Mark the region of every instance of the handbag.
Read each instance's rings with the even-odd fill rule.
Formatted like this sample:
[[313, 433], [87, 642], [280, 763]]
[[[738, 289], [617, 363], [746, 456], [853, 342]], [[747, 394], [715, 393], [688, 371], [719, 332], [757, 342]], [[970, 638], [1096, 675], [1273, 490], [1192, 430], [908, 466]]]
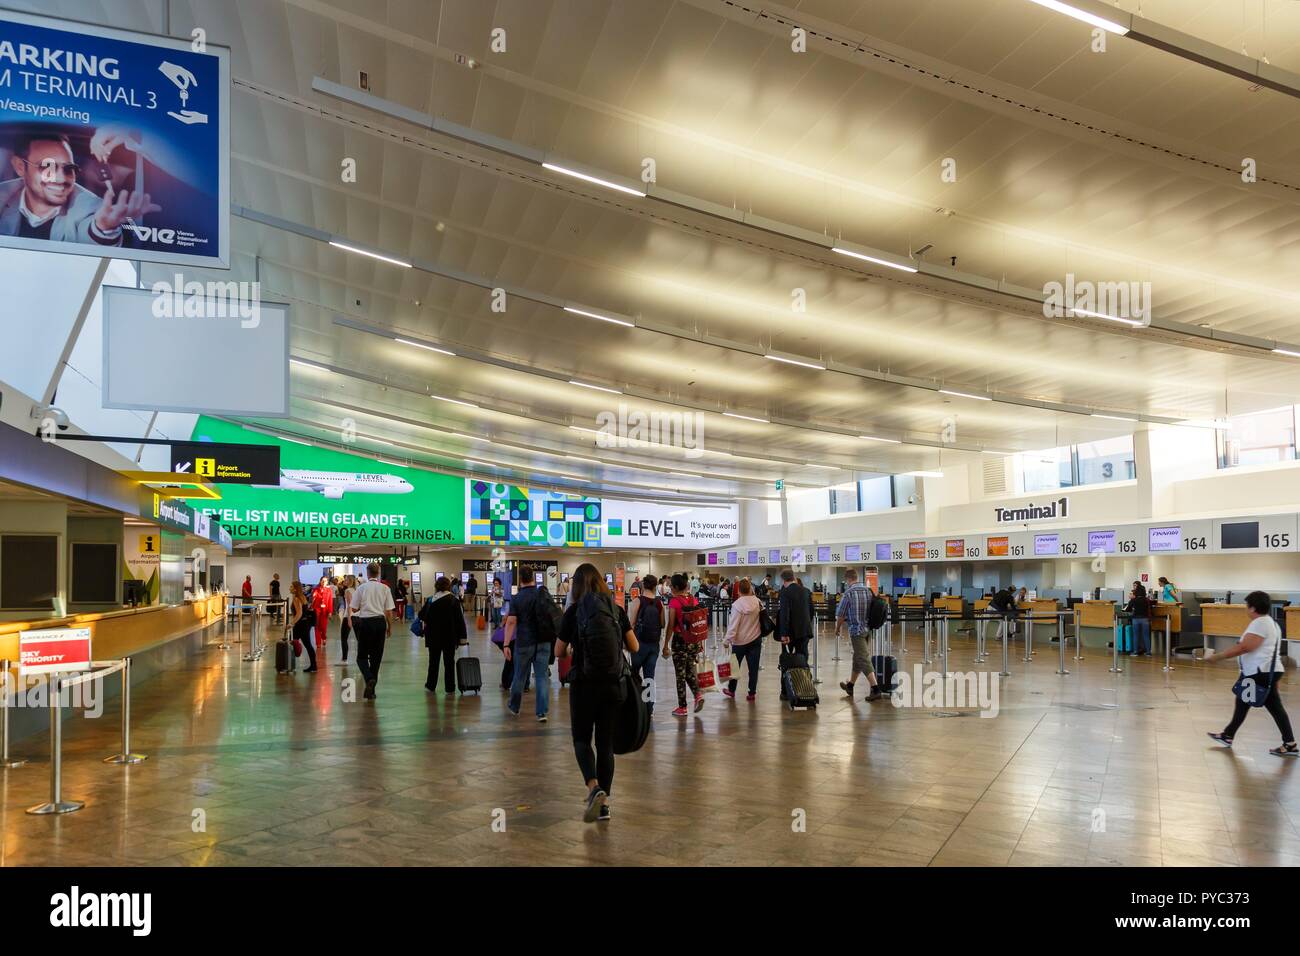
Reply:
[[759, 617], [760, 637], [766, 637], [775, 631], [775, 626], [767, 612], [766, 608], [761, 608]]
[[409, 626], [410, 632], [412, 635], [418, 638], [423, 637], [424, 631], [424, 626], [422, 621], [417, 615], [411, 622]]
[[1243, 668], [1233, 687], [1234, 696], [1240, 701], [1252, 707], [1260, 707], [1264, 705], [1277, 679], [1277, 672], [1273, 669], [1276, 663], [1280, 638], [1275, 643], [1267, 677], [1261, 672], [1249, 676], [1245, 675]]
[[504, 638], [504, 631], [503, 627], [497, 627], [492, 633], [490, 640], [495, 645], [503, 649], [505, 641]]
[[718, 691], [719, 683], [715, 662], [707, 657], [697, 669], [696, 675], [698, 687], [701, 694], [708, 691]]
[[717, 660], [713, 664], [717, 679], [719, 683], [728, 682], [737, 678], [737, 665], [732, 659], [730, 645], [724, 644], [723, 648], [726, 653], [725, 659]]
[[292, 642], [293, 646], [293, 650], [295, 658], [301, 656], [304, 650], [302, 641], [298, 638], [294, 638]]

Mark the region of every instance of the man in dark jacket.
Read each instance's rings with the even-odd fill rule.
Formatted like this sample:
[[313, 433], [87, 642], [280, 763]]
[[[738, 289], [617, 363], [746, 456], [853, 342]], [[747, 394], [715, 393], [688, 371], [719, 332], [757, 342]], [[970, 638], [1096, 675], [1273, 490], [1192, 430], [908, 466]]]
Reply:
[[436, 693], [440, 664], [445, 668], [444, 687], [448, 695], [456, 693], [455, 658], [457, 648], [468, 641], [464, 615], [460, 605], [451, 594], [451, 582], [445, 577], [439, 577], [435, 583], [435, 593], [420, 610], [418, 615], [423, 627], [424, 640], [429, 652], [429, 662], [425, 689]]
[[777, 628], [777, 638], [793, 651], [806, 656], [810, 639], [812, 634], [811, 607], [811, 595], [804, 587], [796, 582], [793, 571], [787, 568], [781, 572], [782, 585], [779, 594], [779, 604]]

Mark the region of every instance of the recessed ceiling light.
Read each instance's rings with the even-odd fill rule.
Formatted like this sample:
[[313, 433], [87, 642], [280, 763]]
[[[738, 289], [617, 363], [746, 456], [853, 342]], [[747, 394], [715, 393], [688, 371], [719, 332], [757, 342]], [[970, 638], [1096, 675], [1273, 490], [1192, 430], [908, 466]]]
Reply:
[[635, 327], [635, 323], [624, 319], [585, 310], [565, 305], [564, 311], [588, 317], [602, 321], [626, 327]]
[[917, 471], [902, 472], [903, 476], [922, 477], [928, 477], [939, 478], [943, 477], [943, 471], [933, 471], [917, 470]]
[[291, 364], [314, 369], [328, 371], [329, 369], [325, 366], [318, 363], [297, 358], [291, 357], [289, 360]]
[[695, 509], [689, 508], [684, 508], [682, 509], [676, 510], [669, 513], [668, 517], [674, 517], [684, 515], [689, 513]]
[[599, 434], [601, 430], [575, 425], [568, 425], [570, 429], [586, 433]]
[[593, 459], [564, 453], [563, 458], [599, 465], [604, 464], [603, 462]]
[[396, 265], [406, 268], [412, 268], [412, 264], [406, 261], [394, 258], [361, 248], [333, 240], [329, 240], [329, 244], [334, 247]]
[[390, 441], [370, 436], [361, 436], [371, 442], [388, 446], [395, 447], [395, 443]]
[[546, 169], [576, 178], [611, 189], [639, 197], [644, 198], [646, 193], [642, 191], [569, 168], [548, 162], [540, 164]]
[[980, 395], [945, 389], [938, 389], [940, 393], [958, 397], [984, 401], [992, 401], [991, 396]]
[[809, 462], [804, 464], [808, 467], [816, 468], [826, 470], [840, 470], [838, 466], [833, 466], [822, 464]]
[[466, 401], [434, 394], [429, 397], [437, 400], [471, 408], [480, 408], [477, 404]]
[[1030, 0], [1036, 4], [1066, 15], [1094, 26], [1100, 27], [1108, 31], [1122, 36], [1128, 33], [1129, 29], [1118, 23], [1079, 9], [1059, 0]]
[[1091, 413], [1090, 417], [1104, 419], [1115, 420], [1129, 422], [1135, 422], [1139, 419], [1132, 417], [1095, 413]]
[[723, 412], [722, 415], [729, 417], [766, 424], [770, 423], [768, 419], [745, 415], [732, 412]]
[[590, 389], [601, 391], [614, 394], [623, 394], [620, 390], [613, 388], [601, 386], [572, 379], [570, 379], [569, 384]]
[[901, 444], [901, 440], [890, 439], [876, 436], [864, 435], [860, 435], [859, 438], [863, 440], [867, 440], [888, 443]]
[[910, 273], [918, 273], [917, 268], [897, 262], [879, 258], [836, 245], [831, 250], [836, 253], [886, 267]]
[[1274, 348], [1270, 351], [1274, 353], [1291, 357], [1300, 357], [1300, 351], [1296, 351], [1280, 348]]
[[455, 356], [454, 352], [448, 350], [423, 343], [399, 337], [394, 337], [394, 341], [406, 345], [450, 356]]
[[821, 364], [790, 358], [774, 354], [766, 353], [765, 358], [784, 363], [823, 371], [826, 370], [826, 366]]

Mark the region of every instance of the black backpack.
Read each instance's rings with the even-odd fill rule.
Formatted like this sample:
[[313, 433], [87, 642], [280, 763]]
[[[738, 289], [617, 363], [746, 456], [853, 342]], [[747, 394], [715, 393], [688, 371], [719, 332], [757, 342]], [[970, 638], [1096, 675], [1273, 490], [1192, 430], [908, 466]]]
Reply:
[[535, 640], [540, 645], [553, 646], [559, 635], [564, 614], [545, 587], [538, 587], [534, 604]]
[[[663, 627], [662, 605], [657, 596], [642, 594], [640, 598], [637, 620], [634, 625], [634, 632], [640, 644], [647, 641], [647, 634], [652, 635], [650, 641], [657, 644], [661, 640]], [[653, 624], [646, 620], [651, 616], [646, 613], [653, 607]]]
[[581, 650], [580, 673], [583, 682], [614, 684], [621, 680], [626, 662], [623, 654], [624, 642], [618, 613], [609, 598], [592, 594], [585, 595], [576, 609], [577, 639]]
[[880, 595], [876, 594], [871, 597], [867, 613], [867, 626], [869, 630], [874, 631], [884, 625], [887, 614], [887, 604]]

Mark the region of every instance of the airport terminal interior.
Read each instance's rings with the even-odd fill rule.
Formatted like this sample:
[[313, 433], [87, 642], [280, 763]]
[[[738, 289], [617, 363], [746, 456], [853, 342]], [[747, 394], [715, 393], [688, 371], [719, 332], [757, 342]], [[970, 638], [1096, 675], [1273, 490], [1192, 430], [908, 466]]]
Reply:
[[1300, 767], [1287, 709], [1300, 711], [1288, 631], [1300, 625], [1300, 170], [1300, 3], [1277, 0], [0, 0], [0, 858], [0, 867], [338, 867], [342, 866], [1261, 867], [1300, 865]]

